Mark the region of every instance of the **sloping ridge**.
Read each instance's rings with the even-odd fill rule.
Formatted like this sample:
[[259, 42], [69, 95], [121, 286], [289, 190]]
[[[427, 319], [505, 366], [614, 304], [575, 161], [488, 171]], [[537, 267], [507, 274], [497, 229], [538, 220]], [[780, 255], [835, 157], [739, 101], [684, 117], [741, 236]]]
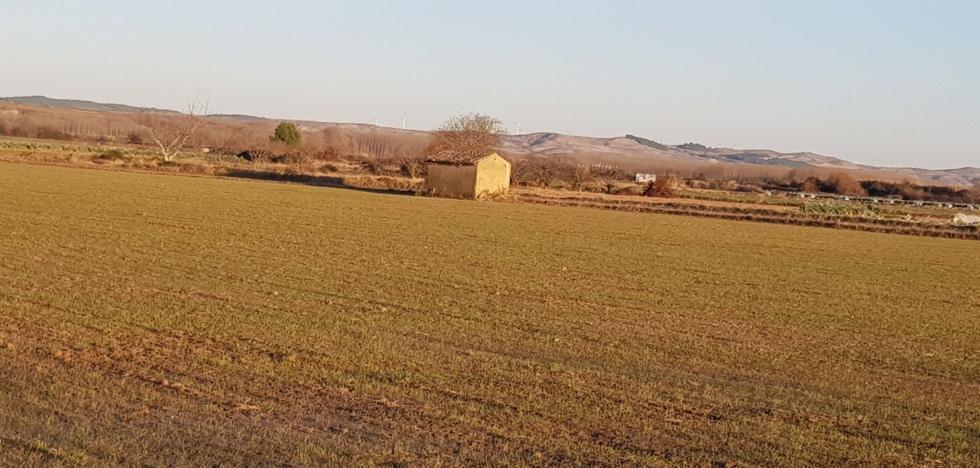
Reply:
[[[980, 168], [970, 167], [941, 170], [914, 168], [882, 168], [857, 164], [834, 157], [808, 152], [786, 153], [762, 149], [713, 148], [697, 143], [670, 145], [635, 135], [608, 138], [567, 135], [552, 132], [506, 135], [502, 138], [501, 152], [515, 156], [570, 157], [598, 162], [627, 161], [635, 163], [652, 162], [715, 163], [765, 165], [789, 167], [811, 167], [841, 169], [858, 169], [868, 171], [882, 171], [919, 179], [924, 182], [954, 185], [980, 184]], [[180, 113], [172, 110], [70, 99], [57, 99], [43, 96], [0, 97], [0, 101], [38, 107], [78, 109], [99, 112], [157, 112]], [[311, 131], [327, 128], [339, 128], [366, 132], [400, 134], [423, 134], [428, 132], [417, 130], [407, 130], [356, 123], [335, 123], [311, 121], [296, 121], [301, 129]], [[246, 122], [269, 120], [268, 118], [237, 114], [209, 115], [210, 118]]]
[[145, 107], [140, 107], [121, 104], [104, 103], [82, 100], [49, 98], [45, 96], [21, 96], [19, 97], [8, 97], [0, 98], [0, 101], [8, 102], [37, 107], [62, 108], [67, 108], [101, 112], [146, 112], [148, 111], [170, 113], [179, 113], [173, 110]]

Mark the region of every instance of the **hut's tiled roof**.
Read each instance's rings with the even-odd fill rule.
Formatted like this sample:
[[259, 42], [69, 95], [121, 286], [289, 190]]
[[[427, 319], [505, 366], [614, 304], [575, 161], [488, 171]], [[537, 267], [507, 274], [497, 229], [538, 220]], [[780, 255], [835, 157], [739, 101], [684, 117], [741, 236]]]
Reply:
[[463, 166], [474, 165], [481, 160], [493, 154], [494, 153], [479, 153], [456, 151], [443, 151], [433, 155], [427, 156], [425, 160], [427, 163]]

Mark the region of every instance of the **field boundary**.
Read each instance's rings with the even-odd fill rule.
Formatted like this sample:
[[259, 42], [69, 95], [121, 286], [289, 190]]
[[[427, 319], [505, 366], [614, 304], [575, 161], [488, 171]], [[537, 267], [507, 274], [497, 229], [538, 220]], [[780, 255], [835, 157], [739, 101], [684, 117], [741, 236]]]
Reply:
[[571, 206], [623, 211], [702, 217], [721, 219], [840, 229], [919, 236], [980, 240], [980, 231], [976, 227], [936, 224], [913, 223], [891, 220], [826, 216], [809, 216], [785, 211], [729, 206], [705, 205], [690, 203], [646, 203], [629, 200], [614, 200], [577, 196], [552, 197], [533, 193], [521, 192], [514, 195], [514, 201], [557, 206]]

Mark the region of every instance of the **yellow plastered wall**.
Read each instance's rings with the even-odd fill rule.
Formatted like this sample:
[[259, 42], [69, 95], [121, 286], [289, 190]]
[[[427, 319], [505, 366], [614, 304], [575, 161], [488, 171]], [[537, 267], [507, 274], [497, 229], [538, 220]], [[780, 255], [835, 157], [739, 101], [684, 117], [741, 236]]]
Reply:
[[504, 193], [508, 192], [511, 175], [511, 168], [510, 163], [498, 155], [494, 154], [479, 161], [477, 166], [475, 189], [475, 193], [476, 197]]

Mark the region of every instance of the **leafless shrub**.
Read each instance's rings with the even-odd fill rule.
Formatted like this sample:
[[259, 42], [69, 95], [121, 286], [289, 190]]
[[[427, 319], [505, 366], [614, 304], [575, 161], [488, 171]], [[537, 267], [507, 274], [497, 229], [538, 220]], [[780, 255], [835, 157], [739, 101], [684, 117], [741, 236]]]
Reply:
[[641, 195], [648, 197], [670, 198], [675, 196], [677, 191], [683, 186], [681, 179], [674, 175], [666, 175], [668, 176], [661, 177], [654, 181], [649, 182]]
[[65, 140], [69, 139], [68, 135], [67, 135], [61, 130], [48, 126], [43, 126], [38, 128], [35, 132], [35, 137], [42, 139]]
[[809, 193], [813, 193], [820, 192], [822, 184], [819, 178], [813, 177], [809, 177], [804, 180], [800, 187], [801, 191]]
[[144, 141], [144, 136], [141, 132], [133, 130], [133, 131], [128, 132], [126, 139], [128, 143], [136, 145], [140, 145], [144, 144], [145, 140]]
[[426, 172], [426, 167], [424, 159], [420, 158], [407, 157], [399, 160], [398, 163], [401, 175], [415, 179], [424, 177]]
[[735, 188], [735, 192], [752, 193], [762, 193], [765, 191], [759, 185], [748, 183], [744, 183], [742, 184], [738, 184]]
[[103, 162], [124, 161], [129, 159], [121, 150], [113, 148], [99, 153], [92, 158], [92, 162]]
[[611, 186], [613, 187], [607, 192], [614, 195], [642, 195], [646, 187], [633, 183], [622, 183]]
[[136, 121], [149, 131], [150, 139], [157, 146], [164, 161], [172, 161], [178, 156], [191, 137], [202, 125], [203, 121], [200, 116], [207, 114], [207, 104], [201, 105], [195, 97], [195, 101], [189, 102], [186, 114], [177, 116], [155, 112], [144, 112], [136, 115]]
[[449, 151], [466, 154], [488, 154], [496, 150], [500, 143], [501, 135], [503, 131], [503, 125], [501, 121], [489, 116], [478, 114], [466, 114], [452, 117], [433, 132], [432, 140], [426, 150], [426, 154], [435, 154], [445, 151]]
[[276, 161], [281, 163], [293, 165], [307, 165], [314, 161], [312, 152], [299, 150], [300, 151], [290, 151], [275, 158]]
[[826, 191], [842, 195], [859, 196], [865, 196], [867, 193], [858, 181], [857, 181], [848, 174], [844, 172], [834, 172], [827, 180], [823, 187]]

